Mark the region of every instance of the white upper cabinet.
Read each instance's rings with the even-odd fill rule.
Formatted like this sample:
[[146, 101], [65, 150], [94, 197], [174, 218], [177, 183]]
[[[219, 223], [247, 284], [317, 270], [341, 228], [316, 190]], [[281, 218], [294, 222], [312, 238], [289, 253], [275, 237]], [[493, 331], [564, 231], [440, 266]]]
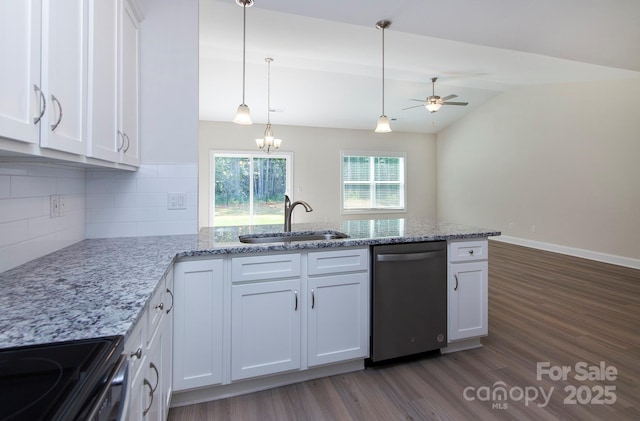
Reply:
[[23, 154], [112, 167], [132, 169], [140, 164], [139, 147], [139, 26], [143, 16], [135, 0], [2, 0], [0, 4], [0, 124], [0, 149]]
[[112, 1], [90, 0], [89, 55], [88, 84], [89, 94], [88, 145], [87, 156], [111, 162], [121, 162], [135, 166], [139, 165], [139, 26], [138, 14], [127, 0]]
[[0, 37], [0, 48], [2, 65], [0, 65], [0, 136], [19, 141], [35, 144], [39, 144], [39, 117], [44, 106], [45, 97], [41, 97], [40, 68], [40, 58], [41, 4], [40, 0], [2, 0], [0, 4], [0, 27], [3, 34]]
[[41, 75], [41, 87], [47, 101], [47, 108], [40, 125], [40, 146], [80, 155], [86, 155], [86, 140], [85, 113], [87, 102], [86, 76], [87, 72], [87, 57], [88, 15], [87, 0], [42, 0]]
[[89, 4], [90, 10], [90, 19], [89, 40], [91, 47], [89, 51], [88, 86], [89, 97], [88, 108], [88, 135], [89, 141], [87, 153], [88, 156], [116, 163], [119, 159], [119, 149], [123, 141], [119, 136], [118, 129], [118, 71], [119, 35], [121, 10], [121, 1], [111, 1], [91, 0]]
[[121, 73], [120, 80], [120, 129], [124, 142], [121, 149], [123, 163], [138, 166], [140, 161], [139, 148], [139, 51], [139, 23], [134, 8], [125, 0], [123, 12], [121, 56], [122, 62], [120, 68]]

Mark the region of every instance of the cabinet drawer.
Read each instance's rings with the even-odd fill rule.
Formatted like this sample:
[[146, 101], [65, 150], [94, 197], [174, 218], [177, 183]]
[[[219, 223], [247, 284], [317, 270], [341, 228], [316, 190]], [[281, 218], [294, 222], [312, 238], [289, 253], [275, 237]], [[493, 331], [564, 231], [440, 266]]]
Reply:
[[450, 262], [461, 262], [481, 260], [486, 260], [488, 257], [488, 242], [485, 238], [481, 240], [463, 241], [452, 241], [449, 243], [448, 258]]
[[145, 328], [147, 315], [145, 313], [134, 327], [132, 332], [128, 337], [125, 344], [124, 351], [130, 362], [129, 371], [130, 369], [130, 377], [134, 377], [138, 370], [140, 369], [143, 358], [146, 353], [146, 333]]
[[308, 256], [308, 275], [314, 275], [360, 271], [365, 271], [369, 269], [368, 254], [368, 249], [342, 249], [338, 250], [315, 252], [311, 252]]
[[165, 311], [168, 307], [164, 301], [166, 296], [165, 291], [165, 283], [163, 280], [150, 301], [146, 311], [147, 317], [147, 331], [146, 344], [150, 343], [165, 313]]
[[232, 258], [232, 282], [246, 282], [259, 280], [278, 279], [296, 277], [300, 276], [300, 254], [282, 254], [280, 255], [271, 255], [243, 257]]

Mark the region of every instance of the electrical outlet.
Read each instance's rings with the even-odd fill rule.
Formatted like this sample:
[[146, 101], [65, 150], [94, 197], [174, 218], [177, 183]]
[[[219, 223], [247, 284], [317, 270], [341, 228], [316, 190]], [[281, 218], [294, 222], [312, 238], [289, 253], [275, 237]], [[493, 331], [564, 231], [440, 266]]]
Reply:
[[59, 196], [57, 195], [50, 195], [50, 218], [54, 218], [59, 216], [60, 214], [59, 201]]
[[168, 199], [167, 210], [182, 210], [186, 209], [186, 193], [179, 192], [181, 193], [168, 193]]
[[62, 216], [66, 214], [67, 212], [67, 199], [65, 195], [59, 195], [58, 198], [58, 216]]

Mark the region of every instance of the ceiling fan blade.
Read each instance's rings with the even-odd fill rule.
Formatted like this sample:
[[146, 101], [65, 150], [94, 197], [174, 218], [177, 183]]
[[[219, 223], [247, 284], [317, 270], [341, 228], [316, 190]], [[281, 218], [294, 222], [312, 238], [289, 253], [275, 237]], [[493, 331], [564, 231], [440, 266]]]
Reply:
[[423, 103], [426, 101], [423, 99], [409, 99], [412, 101], [424, 102]]
[[457, 95], [453, 94], [447, 96], [442, 98], [443, 101], [448, 101], [446, 100], [452, 99], [457, 97]]
[[418, 105], [417, 106], [407, 107], [409, 108], [404, 108], [401, 110], [406, 110], [420, 107], [424, 107], [424, 105]]
[[468, 105], [468, 102], [444, 102], [443, 105], [451, 105], [464, 106]]

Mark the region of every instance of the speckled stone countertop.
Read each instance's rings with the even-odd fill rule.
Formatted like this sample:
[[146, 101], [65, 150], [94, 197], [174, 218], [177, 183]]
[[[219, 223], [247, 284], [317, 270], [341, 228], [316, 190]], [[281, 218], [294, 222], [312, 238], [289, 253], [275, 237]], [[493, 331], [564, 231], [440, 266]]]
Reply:
[[363, 220], [316, 224], [293, 224], [293, 232], [334, 230], [350, 235], [346, 239], [249, 244], [238, 242], [238, 235], [256, 235], [282, 231], [282, 225], [209, 228], [202, 229], [198, 235], [159, 236], [85, 240], [0, 274], [1, 291], [0, 298], [0, 348], [114, 335], [127, 336], [142, 314], [149, 300], [176, 259], [198, 256], [335, 247], [345, 247], [496, 236], [501, 232], [481, 228], [422, 220], [389, 219], [385, 220]]

